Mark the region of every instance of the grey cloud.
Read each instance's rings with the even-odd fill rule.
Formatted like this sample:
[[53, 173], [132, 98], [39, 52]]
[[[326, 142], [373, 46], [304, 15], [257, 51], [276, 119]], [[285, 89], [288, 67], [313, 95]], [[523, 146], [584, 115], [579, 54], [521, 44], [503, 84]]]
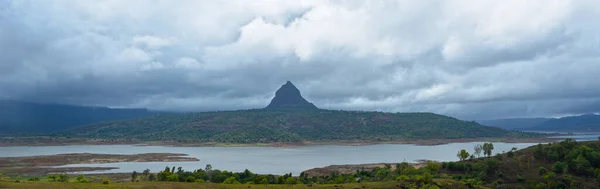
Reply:
[[299, 87], [306, 98], [321, 108], [390, 111], [428, 111], [470, 119], [566, 115], [599, 111], [600, 85], [596, 76], [600, 71], [600, 41], [596, 33], [600, 27], [593, 18], [600, 16], [600, 4], [592, 1], [580, 1], [547, 3], [543, 1], [507, 2], [501, 5], [512, 9], [493, 6], [493, 0], [473, 2], [456, 0], [439, 2], [393, 1], [278, 1], [274, 2], [248, 1], [183, 1], [176, 3], [165, 1], [108, 1], [104, 2], [60, 1], [0, 1], [0, 97], [32, 101], [120, 107], [145, 107], [164, 110], [193, 111], [259, 108], [267, 104], [277, 88], [289, 79]]

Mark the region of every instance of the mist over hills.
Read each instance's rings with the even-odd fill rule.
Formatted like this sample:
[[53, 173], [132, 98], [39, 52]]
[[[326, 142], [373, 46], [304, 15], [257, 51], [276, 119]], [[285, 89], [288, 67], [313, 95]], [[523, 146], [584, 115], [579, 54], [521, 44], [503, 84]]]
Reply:
[[484, 125], [498, 127], [511, 130], [548, 131], [578, 132], [595, 131], [600, 131], [600, 115], [592, 114], [585, 114], [583, 115], [573, 116], [569, 116], [558, 118], [520, 118], [506, 119], [486, 120], [482, 120], [476, 121], [479, 123]]
[[83, 125], [105, 121], [117, 120], [134, 118], [158, 114], [158, 112], [153, 112], [146, 109], [118, 109], [102, 107], [93, 107], [57, 104], [46, 104], [7, 100], [0, 100], [0, 134], [16, 134], [23, 133], [27, 134], [38, 133], [53, 133], [60, 132], [79, 125]]

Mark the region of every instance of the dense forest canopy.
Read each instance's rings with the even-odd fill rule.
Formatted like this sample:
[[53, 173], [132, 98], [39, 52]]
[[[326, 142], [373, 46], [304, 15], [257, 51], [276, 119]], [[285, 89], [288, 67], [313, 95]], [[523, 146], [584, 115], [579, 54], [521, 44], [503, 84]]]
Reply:
[[483, 126], [476, 123], [459, 120], [451, 117], [430, 113], [395, 113], [323, 110], [258, 109], [253, 110], [227, 111], [153, 116], [151, 117], [103, 123], [76, 128], [70, 134], [81, 137], [119, 139], [124, 138], [142, 140], [165, 140], [185, 142], [257, 143], [262, 142], [297, 142], [307, 140], [361, 140], [378, 141], [424, 139], [472, 138], [483, 137], [524, 137], [537, 136], [534, 134], [503, 130], [499, 128]]

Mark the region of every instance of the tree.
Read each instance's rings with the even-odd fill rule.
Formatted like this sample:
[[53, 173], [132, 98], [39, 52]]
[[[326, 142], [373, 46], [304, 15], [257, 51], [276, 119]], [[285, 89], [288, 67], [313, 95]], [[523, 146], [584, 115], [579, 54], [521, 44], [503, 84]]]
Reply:
[[482, 147], [484, 154], [485, 155], [488, 157], [490, 157], [492, 154], [492, 150], [493, 152], [494, 147], [492, 143], [484, 143]]
[[579, 155], [573, 162], [574, 163], [574, 167], [573, 167], [576, 172], [577, 173], [583, 175], [589, 176], [592, 172], [591, 167], [592, 167], [590, 163], [583, 155]]
[[469, 153], [464, 149], [462, 149], [458, 152], [457, 157], [462, 161], [466, 160], [469, 156]]
[[145, 169], [147, 170], [144, 170], [142, 174], [143, 176], [142, 180], [143, 179], [148, 179], [150, 175], [151, 174], [149, 169]]
[[133, 171], [132, 175], [131, 176], [131, 182], [135, 182], [137, 179], [138, 175], [136, 171]]
[[474, 150], [474, 154], [477, 155], [478, 159], [480, 156], [482, 151], [482, 147], [483, 148], [481, 144], [477, 144], [476, 146], [475, 144]]
[[212, 167], [211, 164], [208, 164], [206, 165], [204, 170], [208, 173], [210, 173], [212, 171]]
[[156, 179], [156, 175], [154, 174], [150, 174], [147, 178], [148, 181], [155, 181]]

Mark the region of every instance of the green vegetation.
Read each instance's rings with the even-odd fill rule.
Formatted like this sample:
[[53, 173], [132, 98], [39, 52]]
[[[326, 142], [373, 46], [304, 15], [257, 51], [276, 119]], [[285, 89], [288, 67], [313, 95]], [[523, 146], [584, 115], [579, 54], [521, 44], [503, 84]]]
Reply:
[[[600, 185], [600, 144], [598, 141], [578, 142], [572, 139], [568, 139], [561, 142], [551, 143], [545, 145], [541, 144], [521, 150], [514, 148], [509, 152], [491, 157], [475, 159], [457, 162], [446, 162], [442, 163], [442, 174], [451, 175], [455, 179], [498, 188], [594, 188]], [[491, 151], [484, 153], [490, 157]]]
[[283, 142], [350, 140], [379, 141], [391, 141], [425, 139], [449, 139], [491, 137], [525, 137], [538, 136], [534, 134], [503, 130], [499, 128], [483, 126], [476, 123], [459, 120], [451, 117], [430, 113], [394, 113], [322, 110], [276, 110], [258, 109], [252, 110], [213, 112], [153, 116], [151, 117], [104, 123], [81, 127], [74, 130], [69, 134], [80, 137], [110, 139], [133, 139], [145, 141], [209, 142], [228, 143], [258, 143]]

